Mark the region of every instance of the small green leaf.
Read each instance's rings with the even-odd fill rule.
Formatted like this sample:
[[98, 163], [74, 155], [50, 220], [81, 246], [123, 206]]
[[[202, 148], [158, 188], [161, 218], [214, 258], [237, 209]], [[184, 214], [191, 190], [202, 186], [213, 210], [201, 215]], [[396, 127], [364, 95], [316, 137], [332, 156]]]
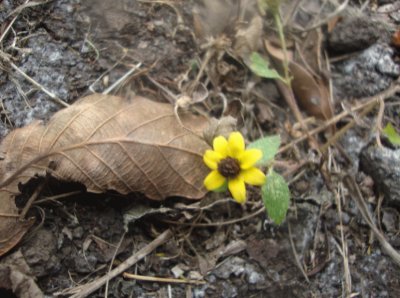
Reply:
[[193, 59], [189, 61], [191, 71], [197, 71], [199, 67], [198, 64], [198, 62], [194, 59]]
[[249, 66], [252, 71], [257, 75], [264, 78], [273, 79], [280, 79], [284, 81], [284, 77], [283, 79], [276, 70], [272, 68], [270, 68], [268, 61], [264, 59], [261, 55], [256, 52], [253, 52], [250, 57], [251, 62]]
[[400, 145], [400, 136], [396, 131], [392, 124], [390, 123], [389, 122], [383, 130], [383, 132], [385, 135], [393, 145]]
[[249, 144], [247, 148], [254, 148], [259, 149], [263, 152], [263, 157], [258, 161], [257, 165], [267, 165], [275, 156], [279, 148], [280, 144], [280, 136], [278, 135], [272, 135], [274, 136], [270, 136], [262, 138], [261, 138]]
[[287, 211], [289, 207], [290, 196], [290, 192], [287, 184], [283, 177], [272, 170], [267, 176], [266, 183], [262, 187], [262, 198], [267, 211], [269, 217], [277, 224], [281, 224], [285, 218]]

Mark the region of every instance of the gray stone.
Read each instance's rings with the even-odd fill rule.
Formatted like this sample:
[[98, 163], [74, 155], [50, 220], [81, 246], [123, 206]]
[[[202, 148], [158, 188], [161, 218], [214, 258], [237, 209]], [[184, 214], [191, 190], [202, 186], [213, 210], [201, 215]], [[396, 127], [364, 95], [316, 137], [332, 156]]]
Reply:
[[379, 190], [377, 191], [382, 191], [385, 197], [385, 202], [389, 204], [395, 204], [400, 206], [400, 149], [396, 150], [392, 150], [388, 148], [370, 145], [361, 152], [360, 169], [372, 177]]

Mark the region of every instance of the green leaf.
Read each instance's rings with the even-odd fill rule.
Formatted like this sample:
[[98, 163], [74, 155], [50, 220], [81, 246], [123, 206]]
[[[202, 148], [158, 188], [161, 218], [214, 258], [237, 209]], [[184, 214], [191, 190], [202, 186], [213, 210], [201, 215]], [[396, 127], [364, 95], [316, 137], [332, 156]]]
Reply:
[[266, 183], [262, 187], [262, 198], [267, 211], [269, 217], [277, 224], [281, 224], [285, 218], [287, 211], [289, 207], [290, 196], [290, 192], [287, 184], [283, 177], [271, 170], [267, 177]]
[[392, 124], [390, 123], [389, 122], [383, 130], [383, 132], [385, 135], [393, 145], [400, 145], [400, 136], [396, 131]]
[[284, 81], [284, 78], [280, 76], [278, 72], [274, 69], [270, 67], [268, 61], [264, 59], [261, 55], [256, 52], [253, 52], [250, 57], [251, 62], [249, 66], [252, 71], [257, 75], [264, 78], [273, 79], [280, 79]]
[[191, 71], [197, 71], [199, 67], [198, 62], [194, 59], [193, 59], [189, 61], [189, 63]]
[[257, 165], [267, 165], [275, 156], [279, 148], [280, 144], [280, 136], [278, 135], [272, 135], [274, 136], [270, 136], [262, 138], [261, 138], [249, 144], [247, 148], [251, 149], [254, 148], [259, 149], [263, 152], [263, 157], [258, 161]]

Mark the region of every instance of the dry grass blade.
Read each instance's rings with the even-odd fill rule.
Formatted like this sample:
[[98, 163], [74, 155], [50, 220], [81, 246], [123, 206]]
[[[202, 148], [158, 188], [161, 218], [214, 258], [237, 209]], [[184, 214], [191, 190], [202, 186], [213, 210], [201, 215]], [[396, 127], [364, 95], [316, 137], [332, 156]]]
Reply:
[[126, 80], [137, 70], [141, 68], [142, 63], [140, 62], [135, 65], [126, 73], [113, 84], [110, 86], [105, 90], [101, 93], [106, 95], [109, 94], [115, 89], [119, 86]]
[[290, 222], [288, 222], [288, 230], [290, 243], [295, 260], [295, 262], [297, 266], [301, 272], [307, 283], [310, 283], [310, 281], [302, 265], [299, 257], [296, 250], [292, 235]]
[[350, 268], [348, 254], [348, 249], [347, 242], [344, 235], [344, 230], [342, 218], [343, 218], [342, 212], [341, 199], [339, 192], [339, 190], [342, 195], [343, 191], [343, 186], [341, 183], [339, 189], [335, 191], [335, 200], [337, 207], [339, 222], [340, 235], [341, 243], [341, 247], [338, 247], [343, 259], [344, 281], [345, 295], [348, 296], [351, 294], [352, 281], [351, 280]]
[[60, 293], [55, 293], [56, 296], [63, 295], [72, 295], [68, 297], [75, 298], [81, 298], [86, 297], [104, 285], [108, 281], [112, 279], [125, 271], [152, 252], [155, 249], [170, 239], [173, 235], [171, 230], [167, 230], [161, 234], [154, 240], [146, 246], [134, 254], [114, 269], [106, 274], [106, 275], [88, 284], [79, 286]]
[[305, 31], [309, 31], [319, 28], [323, 25], [327, 23], [332, 19], [339, 15], [340, 15], [341, 12], [345, 10], [349, 3], [349, 0], [346, 0], [335, 9], [336, 10], [327, 16], [322, 20], [320, 20], [304, 30]]
[[37, 1], [31, 1], [27, 0], [25, 3], [19, 6], [10, 13], [9, 14], [8, 16], [16, 15], [21, 13], [24, 9], [41, 5], [46, 4], [52, 1], [53, 0]]
[[398, 266], [400, 266], [400, 253], [395, 250], [391, 245], [385, 238], [385, 237], [379, 230], [375, 224], [372, 216], [369, 211], [367, 206], [362, 196], [361, 192], [351, 175], [346, 175], [343, 180], [353, 199], [355, 200], [357, 206], [361, 213], [363, 218], [367, 223], [370, 227], [372, 231], [375, 235], [381, 245], [383, 250], [391, 257]]
[[[7, 35], [11, 29], [16, 20], [17, 20], [18, 14], [10, 21], [10, 22], [6, 28], [5, 28], [0, 37], [0, 45], [1, 45], [4, 39]], [[26, 0], [24, 4], [20, 5], [21, 6], [16, 9], [19, 9], [21, 7], [25, 7], [23, 6], [28, 5], [30, 0]], [[13, 14], [12, 12], [11, 15]], [[15, 11], [14, 12], [15, 14]]]
[[29, 76], [17, 66], [12, 62], [8, 55], [3, 52], [0, 49], [0, 60], [4, 60], [3, 61], [7, 66], [7, 64], [19, 74], [33, 85], [38, 88], [47, 95], [56, 103], [61, 105], [65, 107], [68, 107], [69, 105], [61, 99], [53, 92], [48, 90], [43, 86], [35, 80]]
[[143, 281], [161, 282], [164, 283], [185, 284], [187, 284], [202, 285], [207, 283], [203, 280], [194, 280], [179, 278], [180, 279], [172, 278], [165, 278], [150, 276], [145, 276], [127, 273], [124, 273], [123, 276], [125, 278], [138, 280]]
[[[322, 125], [310, 131], [306, 134], [287, 144], [283, 146], [279, 149], [278, 153], [282, 153], [291, 148], [295, 145], [307, 139], [309, 135], [314, 135], [323, 131], [327, 129], [336, 123], [340, 121], [352, 113], [357, 112], [361, 110], [360, 116], [363, 116], [370, 112], [377, 104], [380, 98], [384, 100], [392, 96], [396, 93], [400, 91], [400, 86], [398, 81], [387, 90], [377, 95], [360, 100], [362, 103], [354, 107], [347, 111], [344, 111], [339, 114], [328, 120]], [[346, 125], [342, 128], [323, 145], [320, 149], [323, 153], [325, 151], [341, 137], [350, 128], [355, 125], [355, 121], [351, 121]]]

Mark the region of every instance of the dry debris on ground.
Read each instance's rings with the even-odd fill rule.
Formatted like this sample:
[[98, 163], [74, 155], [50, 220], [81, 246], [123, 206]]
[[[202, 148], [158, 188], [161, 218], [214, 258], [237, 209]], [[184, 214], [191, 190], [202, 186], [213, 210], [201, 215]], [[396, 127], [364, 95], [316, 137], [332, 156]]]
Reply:
[[[399, 1], [319, 1], [320, 0], [283, 1], [281, 9], [288, 51], [283, 51], [271, 15], [260, 15], [256, 1], [218, 0], [218, 1], [116, 0], [0, 1], [0, 137], [42, 119], [36, 142], [53, 123], [69, 121], [59, 115], [75, 118], [80, 112], [68, 113], [83, 103], [73, 104], [78, 99], [99, 92], [99, 98], [143, 96], [164, 104], [152, 102], [151, 112], [167, 107], [170, 127], [177, 138], [189, 132], [191, 123], [185, 114], [192, 111], [196, 119], [230, 117], [227, 126], [235, 123], [250, 142], [264, 135], [280, 134], [283, 143], [274, 167], [288, 180], [293, 199], [286, 221], [278, 227], [267, 218], [257, 188], [251, 188], [248, 202], [243, 206], [236, 204], [226, 193], [210, 193], [198, 202], [186, 198], [202, 196], [201, 191], [189, 195], [179, 179], [174, 182], [182, 192], [176, 193], [162, 185], [157, 193], [130, 185], [107, 187], [113, 184], [105, 176], [94, 181], [87, 178], [73, 179], [84, 184], [64, 182], [76, 174], [67, 171], [57, 172], [51, 162], [41, 164], [35, 161], [27, 177], [21, 177], [6, 189], [7, 178], [25, 158], [36, 156], [30, 142], [2, 153], [0, 228], [19, 227], [13, 236], [1, 234], [0, 254], [12, 249], [0, 259], [0, 297], [68, 296], [68, 297], [396, 297], [400, 295], [400, 148], [390, 142], [381, 131], [388, 122], [400, 131]], [[255, 50], [270, 58], [271, 64], [282, 74], [286, 54], [294, 88], [289, 88], [278, 80], [260, 79], [249, 70], [249, 56]], [[81, 159], [83, 176], [86, 172], [84, 163], [93, 161], [95, 155], [107, 167], [116, 151], [103, 151], [105, 158], [92, 151], [92, 159]], [[202, 160], [185, 170], [201, 184]], [[192, 138], [182, 144], [201, 157], [203, 141], [194, 147]], [[128, 191], [138, 189], [153, 199], [179, 193], [181, 196], [153, 202], [140, 193]], [[162, 152], [155, 161], [180, 164], [176, 157], [166, 158]], [[95, 194], [86, 192], [85, 186], [92, 190], [107, 189], [111, 191]], [[106, 123], [108, 111], [93, 118]], [[61, 132], [48, 141], [51, 148], [58, 140]], [[129, 119], [140, 127], [144, 120]], [[137, 171], [134, 184], [142, 178]], [[162, 132], [161, 127], [148, 126]]]

